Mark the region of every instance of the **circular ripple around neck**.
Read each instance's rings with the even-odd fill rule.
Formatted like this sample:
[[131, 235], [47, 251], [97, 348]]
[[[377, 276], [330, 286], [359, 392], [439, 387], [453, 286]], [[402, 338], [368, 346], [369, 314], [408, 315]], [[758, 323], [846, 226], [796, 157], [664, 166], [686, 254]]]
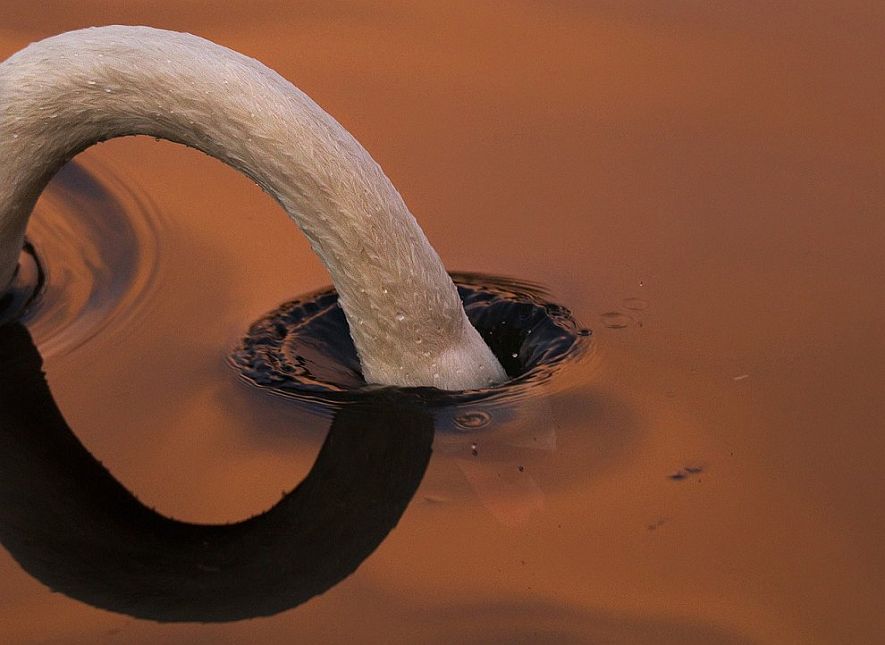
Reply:
[[[580, 327], [566, 307], [548, 301], [538, 286], [505, 278], [471, 274], [452, 274], [468, 317], [494, 352], [511, 378], [501, 385], [477, 390], [445, 391], [430, 387], [398, 388], [405, 396], [414, 396], [434, 408], [484, 401], [512, 401], [528, 396], [538, 384], [546, 381], [566, 362], [580, 356], [589, 345], [589, 330]], [[255, 323], [231, 357], [231, 362], [248, 381], [288, 397], [334, 407], [365, 398], [380, 387], [365, 383], [344, 315], [333, 288], [328, 288], [282, 305]]]
[[11, 283], [8, 289], [0, 298], [0, 325], [9, 321], [21, 319], [32, 308], [42, 295], [45, 285], [46, 276], [42, 264], [32, 244], [28, 240], [20, 254], [18, 263]]
[[134, 313], [150, 281], [156, 262], [156, 217], [144, 200], [103, 167], [94, 173], [78, 162], [71, 162], [58, 173], [40, 199], [29, 224], [28, 239], [41, 263], [44, 279], [38, 294], [26, 306], [19, 317], [28, 325], [45, 358], [69, 353], [107, 327], [111, 321], [119, 321]]

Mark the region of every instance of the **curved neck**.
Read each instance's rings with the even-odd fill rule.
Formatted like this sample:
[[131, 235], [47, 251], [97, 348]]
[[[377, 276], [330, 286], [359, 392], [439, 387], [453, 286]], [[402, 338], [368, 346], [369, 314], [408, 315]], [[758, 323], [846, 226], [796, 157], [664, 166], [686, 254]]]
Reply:
[[452, 389], [484, 386], [503, 377], [503, 369], [487, 364], [494, 358], [467, 321], [457, 293], [442, 264], [397, 191], [362, 146], [344, 128], [289, 82], [255, 60], [195, 36], [146, 28], [114, 26], [70, 32], [31, 45], [0, 64], [0, 290], [11, 280], [30, 212], [48, 181], [65, 162], [94, 143], [119, 136], [144, 134], [177, 142], [200, 150], [244, 172], [275, 198], [304, 232], [329, 271], [335, 285], [368, 381], [396, 385], [432, 385]]

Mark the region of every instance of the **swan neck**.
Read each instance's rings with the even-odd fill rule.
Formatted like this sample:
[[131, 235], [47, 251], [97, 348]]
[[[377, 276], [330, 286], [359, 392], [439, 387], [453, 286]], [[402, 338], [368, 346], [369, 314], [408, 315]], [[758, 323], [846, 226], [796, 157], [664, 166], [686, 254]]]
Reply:
[[303, 231], [332, 276], [368, 381], [401, 384], [390, 371], [410, 371], [409, 361], [434, 360], [466, 342], [472, 331], [450, 278], [402, 198], [369, 154], [345, 129], [295, 86], [257, 61], [195, 36], [139, 27], [104, 27], [71, 32], [33, 44], [0, 65], [0, 287], [10, 284], [30, 212], [46, 184], [62, 165], [88, 146], [113, 137], [142, 134], [177, 142], [200, 150], [245, 173], [274, 198]]

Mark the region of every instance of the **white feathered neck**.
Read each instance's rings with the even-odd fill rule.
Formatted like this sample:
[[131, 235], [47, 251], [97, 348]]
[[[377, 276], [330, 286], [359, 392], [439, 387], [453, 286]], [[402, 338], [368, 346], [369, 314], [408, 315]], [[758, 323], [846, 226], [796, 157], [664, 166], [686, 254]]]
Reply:
[[0, 64], [0, 294], [7, 287], [15, 268], [29, 215], [44, 186], [65, 162], [96, 142], [120, 136], [145, 134], [192, 146], [244, 172], [275, 198], [303, 231], [332, 276], [368, 382], [406, 386], [434, 386], [449, 390], [482, 387], [506, 379], [503, 368], [467, 320], [457, 293], [440, 260], [394, 187], [368, 153], [344, 128], [292, 84], [257, 61], [193, 35], [140, 27], [113, 26], [73, 31], [32, 44]]

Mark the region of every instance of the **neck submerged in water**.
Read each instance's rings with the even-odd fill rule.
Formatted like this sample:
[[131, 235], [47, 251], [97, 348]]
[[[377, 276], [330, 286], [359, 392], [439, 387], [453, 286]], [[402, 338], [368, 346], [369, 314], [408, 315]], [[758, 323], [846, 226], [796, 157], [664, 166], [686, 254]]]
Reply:
[[144, 134], [194, 147], [244, 172], [275, 198], [302, 230], [331, 274], [368, 382], [391, 385], [467, 389], [490, 386], [507, 378], [502, 366], [468, 321], [452, 281], [398, 192], [364, 148], [339, 124], [296, 87], [259, 62], [193, 35], [146, 28], [113, 26], [69, 32], [31, 45], [0, 64], [0, 290], [5, 290], [11, 281], [31, 210], [46, 184], [64, 163], [90, 145], [114, 137]]

